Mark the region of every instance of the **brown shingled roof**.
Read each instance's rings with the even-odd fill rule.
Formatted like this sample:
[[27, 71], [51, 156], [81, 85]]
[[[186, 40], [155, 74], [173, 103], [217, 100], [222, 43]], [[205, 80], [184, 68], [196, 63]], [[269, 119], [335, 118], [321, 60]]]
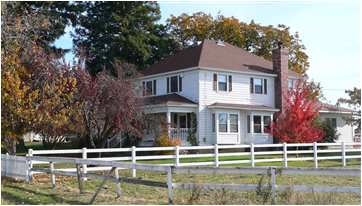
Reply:
[[[200, 45], [182, 50], [177, 53], [166, 58], [146, 69], [142, 72], [144, 76], [174, 71], [195, 67], [204, 67], [224, 69], [237, 71], [252, 72], [269, 73], [274, 74], [272, 62], [251, 53], [240, 48], [224, 42], [224, 46], [219, 46], [215, 40], [204, 40]], [[298, 76], [298, 74], [293, 71], [289, 71], [289, 76]]]
[[143, 99], [144, 105], [183, 105], [188, 104], [192, 105], [196, 105], [198, 104], [185, 97], [179, 95], [175, 93], [173, 93], [171, 94], [156, 96], [144, 97]]

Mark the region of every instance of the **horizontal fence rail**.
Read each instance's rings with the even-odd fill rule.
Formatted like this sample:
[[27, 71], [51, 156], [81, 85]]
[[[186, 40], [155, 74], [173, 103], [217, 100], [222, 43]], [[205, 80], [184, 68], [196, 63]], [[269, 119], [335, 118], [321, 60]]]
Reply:
[[[55, 190], [56, 179], [55, 175], [68, 176], [72, 176], [77, 178], [79, 191], [82, 195], [84, 188], [83, 182], [85, 178], [92, 179], [99, 179], [103, 181], [98, 187], [89, 203], [90, 205], [94, 202], [97, 195], [100, 191], [107, 180], [111, 181], [116, 184], [116, 191], [117, 197], [122, 196], [120, 183], [136, 184], [154, 187], [167, 188], [168, 203], [173, 204], [173, 189], [191, 189], [195, 188], [208, 189], [225, 189], [247, 191], [251, 191], [259, 189], [271, 188], [271, 201], [275, 203], [276, 191], [292, 190], [298, 192], [332, 192], [355, 193], [361, 193], [360, 187], [311, 185], [280, 185], [276, 184], [276, 179], [277, 175], [308, 175], [312, 176], [316, 175], [321, 176], [361, 176], [360, 169], [348, 168], [294, 168], [272, 167], [254, 167], [247, 168], [211, 167], [207, 168], [203, 167], [179, 167], [150, 164], [145, 164], [129, 162], [120, 162], [104, 160], [98, 160], [78, 158], [38, 156], [16, 157], [17, 156], [1, 155], [2, 162], [11, 159], [16, 164], [25, 162], [25, 171], [27, 175], [31, 172], [40, 172], [50, 174], [50, 183]], [[254, 184], [225, 184], [203, 183], [185, 183], [173, 182], [173, 174], [217, 174], [221, 175], [236, 174], [259, 174], [268, 175], [270, 179], [269, 184], [258, 185]], [[167, 173], [166, 181], [139, 179], [131, 177], [120, 177], [118, 171], [119, 168], [128, 169], [137, 169], [146, 171]], [[81, 167], [83, 164], [90, 165], [108, 167], [108, 171], [107, 175], [94, 173], [85, 173]], [[75, 164], [76, 168], [74, 172], [58, 170], [54, 169], [56, 164], [63, 164], [61, 163]], [[29, 162], [37, 161], [48, 162], [49, 168], [31, 168]], [[11, 176], [12, 172], [2, 170], [2, 175]]]
[[[347, 160], [352, 159], [361, 159], [361, 143], [351, 142], [342, 142], [340, 143], [298, 143], [266, 144], [232, 145], [187, 146], [159, 147], [142, 147], [120, 148], [92, 149], [85, 148], [79, 149], [53, 150], [29, 150], [27, 156], [54, 155], [77, 155], [82, 157], [82, 159], [89, 160], [122, 161], [128, 161], [135, 165], [138, 161], [157, 160], [167, 160], [172, 162], [161, 164], [167, 166], [174, 166], [178, 167], [183, 166], [214, 166], [218, 167], [222, 165], [249, 164], [254, 168], [256, 163], [275, 162], [283, 162], [283, 167], [287, 168], [290, 161], [314, 161], [314, 168], [318, 168], [319, 160], [341, 160], [341, 166], [347, 166]], [[86, 161], [82, 165], [83, 172], [93, 171], [98, 171], [104, 169], [108, 171], [109, 167], [88, 167]], [[47, 162], [38, 159], [31, 161], [30, 165], [39, 164], [47, 164]], [[132, 170], [133, 177], [136, 177], [136, 168]], [[99, 157], [88, 157], [92, 154], [99, 154]], [[196, 161], [198, 158], [208, 158], [208, 160]], [[223, 159], [224, 157], [233, 158], [242, 158], [240, 159]], [[171, 154], [157, 154], [168, 151]], [[187, 162], [182, 161], [189, 158]], [[108, 156], [102, 157], [105, 153]]]

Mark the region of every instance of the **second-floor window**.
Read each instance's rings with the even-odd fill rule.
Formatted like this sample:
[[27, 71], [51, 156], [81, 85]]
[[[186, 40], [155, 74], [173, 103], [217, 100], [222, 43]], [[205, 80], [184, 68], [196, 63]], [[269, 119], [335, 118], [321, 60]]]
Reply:
[[221, 91], [227, 91], [227, 76], [225, 75], [218, 75], [218, 90]]
[[267, 88], [268, 82], [267, 84], [267, 79], [259, 78], [252, 78], [254, 77], [250, 78], [250, 93], [261, 94], [267, 94], [268, 91], [267, 90], [268, 86]]
[[214, 73], [213, 76], [213, 90], [216, 91], [232, 91], [232, 77], [231, 75], [221, 74]]
[[157, 82], [156, 80], [152, 80], [150, 81], [143, 81], [143, 96], [156, 95], [156, 86]]
[[182, 77], [177, 75], [178, 76], [175, 76], [167, 77], [167, 93], [174, 93], [181, 92], [182, 90]]

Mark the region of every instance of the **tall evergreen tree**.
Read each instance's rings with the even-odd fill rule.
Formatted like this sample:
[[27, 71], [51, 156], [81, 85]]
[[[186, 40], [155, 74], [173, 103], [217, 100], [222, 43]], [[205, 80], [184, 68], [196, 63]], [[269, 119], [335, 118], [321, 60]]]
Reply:
[[160, 18], [160, 10], [157, 2], [81, 2], [77, 4], [86, 12], [79, 16], [75, 33], [75, 45], [79, 55], [85, 55], [87, 67], [90, 68], [90, 72], [94, 74], [104, 69], [112, 70], [112, 62], [118, 60], [134, 64], [139, 67], [144, 67], [148, 64], [152, 64], [155, 60], [159, 59], [165, 54], [167, 54], [174, 50], [173, 42], [169, 38], [164, 27], [156, 23]]

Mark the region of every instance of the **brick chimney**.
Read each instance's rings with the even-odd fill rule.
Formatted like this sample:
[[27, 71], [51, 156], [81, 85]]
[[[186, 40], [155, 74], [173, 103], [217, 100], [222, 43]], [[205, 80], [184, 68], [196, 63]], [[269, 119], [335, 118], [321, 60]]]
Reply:
[[277, 48], [272, 51], [273, 70], [274, 70], [277, 75], [276, 79], [275, 80], [275, 106], [281, 110], [282, 112], [286, 101], [286, 94], [288, 90], [288, 49], [284, 47], [283, 46], [281, 42], [279, 42]]

